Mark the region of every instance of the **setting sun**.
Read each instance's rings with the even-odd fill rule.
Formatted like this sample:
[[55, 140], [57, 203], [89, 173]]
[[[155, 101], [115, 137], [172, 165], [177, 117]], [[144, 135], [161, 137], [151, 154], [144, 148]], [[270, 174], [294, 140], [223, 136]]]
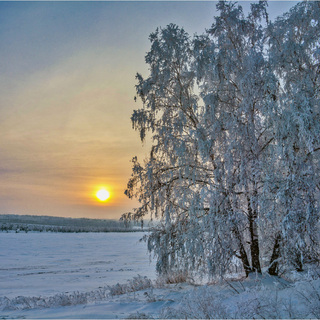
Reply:
[[110, 197], [110, 193], [105, 189], [101, 189], [97, 191], [96, 196], [100, 201], [105, 201]]

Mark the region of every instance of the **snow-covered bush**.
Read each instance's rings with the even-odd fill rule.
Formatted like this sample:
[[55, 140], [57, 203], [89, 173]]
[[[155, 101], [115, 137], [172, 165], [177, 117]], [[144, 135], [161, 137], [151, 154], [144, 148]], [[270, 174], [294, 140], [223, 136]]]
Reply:
[[189, 282], [193, 282], [186, 272], [180, 271], [171, 271], [171, 272], [164, 274], [159, 275], [155, 282], [155, 286], [160, 288], [161, 287], [165, 286], [167, 284], [173, 284]]
[[28, 309], [45, 308], [51, 308], [55, 307], [76, 305], [90, 303], [88, 302], [100, 301], [104, 300], [109, 294], [109, 287], [104, 287], [88, 292], [78, 292], [55, 294], [57, 295], [46, 297], [37, 297], [19, 296], [11, 299], [6, 297], [0, 297], [0, 310], [24, 310]]
[[108, 287], [112, 296], [116, 295], [120, 295], [131, 292], [134, 292], [150, 288], [154, 287], [153, 286], [152, 282], [149, 278], [138, 275], [124, 284], [121, 284], [117, 283], [116, 285], [110, 286]]

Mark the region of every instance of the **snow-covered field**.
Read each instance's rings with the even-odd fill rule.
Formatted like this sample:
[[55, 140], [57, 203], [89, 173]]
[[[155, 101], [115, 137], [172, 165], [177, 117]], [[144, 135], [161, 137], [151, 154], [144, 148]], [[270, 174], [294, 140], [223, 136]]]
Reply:
[[85, 292], [97, 289], [102, 286], [125, 282], [138, 274], [155, 278], [154, 265], [149, 263], [149, 256], [146, 249], [146, 244], [138, 241], [144, 233], [0, 233], [0, 296], [11, 298], [19, 296], [46, 296], [75, 291]]
[[0, 318], [55, 319], [76, 318], [98, 319], [107, 318], [141, 318], [145, 317], [164, 318], [320, 318], [320, 278], [319, 268], [315, 266], [303, 273], [288, 273], [287, 280], [266, 275], [260, 276], [253, 275], [248, 279], [241, 281], [223, 281], [214, 285], [196, 286], [184, 283], [168, 285], [154, 281], [156, 278], [154, 261], [150, 263], [145, 242], [138, 242], [143, 233], [0, 233]]
[[[28, 302], [19, 304], [16, 297], [53, 297], [73, 295], [75, 292], [82, 293], [92, 292], [94, 294], [100, 293], [108, 286], [126, 282], [139, 274], [151, 279], [155, 278], [154, 263], [150, 263], [145, 242], [138, 242], [144, 233], [136, 233], [0, 233], [0, 311], [0, 318], [7, 314], [6, 310], [15, 308], [14, 301], [18, 310], [27, 308]], [[8, 298], [11, 304], [8, 308]]]

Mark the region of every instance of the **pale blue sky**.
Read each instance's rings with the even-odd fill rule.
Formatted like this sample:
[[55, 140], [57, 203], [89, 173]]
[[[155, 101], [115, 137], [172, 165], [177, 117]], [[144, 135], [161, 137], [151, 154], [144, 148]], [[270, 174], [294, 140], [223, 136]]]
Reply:
[[[148, 148], [142, 148], [137, 133], [131, 129], [130, 117], [134, 108], [138, 108], [140, 104], [133, 101], [136, 72], [147, 73], [144, 57], [149, 48], [148, 35], [160, 26], [165, 26], [172, 22], [183, 27], [191, 35], [196, 32], [200, 34], [212, 25], [216, 2], [117, 2], [0, 2], [0, 209], [0, 214], [12, 213], [101, 218], [116, 218], [135, 207], [136, 203], [126, 198], [123, 193], [131, 171], [130, 159], [135, 155], [142, 156]], [[112, 194], [110, 201], [105, 204], [98, 203], [93, 196], [97, 186], [108, 186]], [[274, 2], [269, 3], [271, 18], [293, 6], [292, 2]]]

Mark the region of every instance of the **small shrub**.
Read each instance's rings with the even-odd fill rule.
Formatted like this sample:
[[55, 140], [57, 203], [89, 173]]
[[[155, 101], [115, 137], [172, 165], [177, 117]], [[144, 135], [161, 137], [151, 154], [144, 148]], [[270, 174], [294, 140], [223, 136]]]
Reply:
[[184, 272], [180, 271], [178, 272], [171, 272], [164, 275], [159, 276], [155, 283], [155, 286], [159, 288], [164, 287], [166, 283], [167, 284], [175, 284], [189, 282], [191, 281], [191, 278], [189, 277], [187, 272]]
[[121, 295], [126, 293], [139, 291], [142, 290], [153, 287], [152, 282], [149, 278], [138, 275], [131, 280], [128, 280], [128, 283], [124, 284], [121, 284], [117, 283], [116, 285], [110, 286], [109, 287], [110, 293], [112, 296], [117, 295]]

